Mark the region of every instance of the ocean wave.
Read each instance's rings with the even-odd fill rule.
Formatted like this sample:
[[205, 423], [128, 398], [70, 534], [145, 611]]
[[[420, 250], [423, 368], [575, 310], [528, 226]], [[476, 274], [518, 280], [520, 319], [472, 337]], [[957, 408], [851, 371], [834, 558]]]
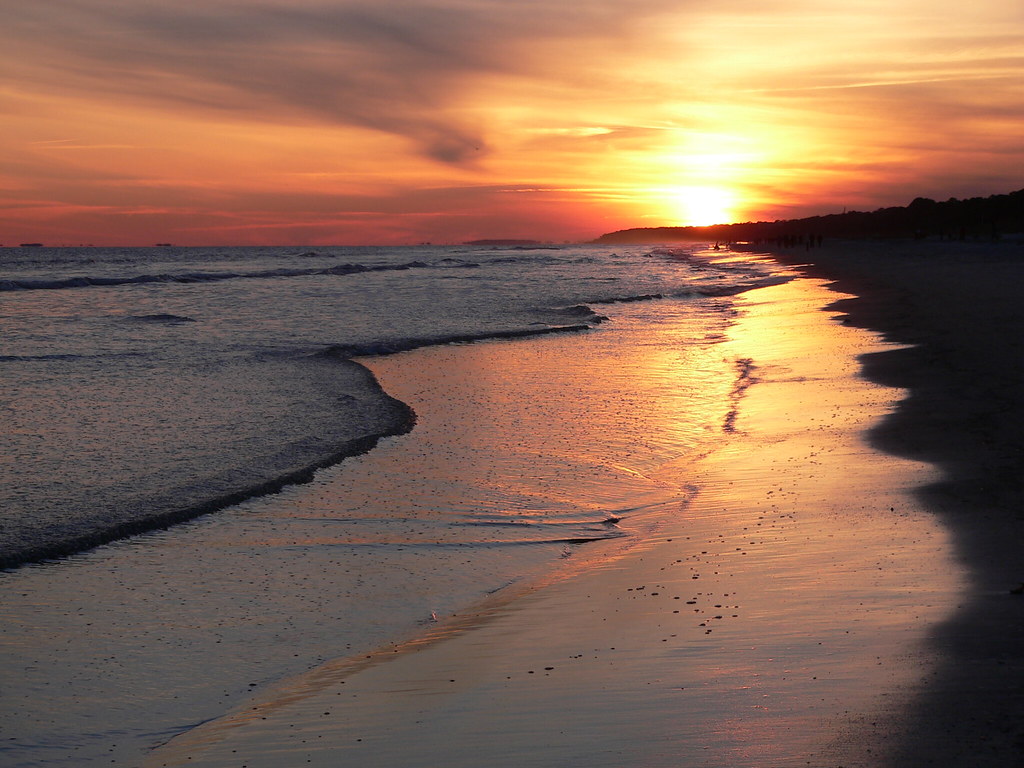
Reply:
[[478, 262], [464, 260], [462, 259], [449, 257], [428, 263], [414, 262], [423, 266], [432, 266], [440, 268], [478, 268], [481, 266]]
[[585, 304], [580, 304], [551, 310], [551, 314], [568, 317], [583, 318], [592, 323], [597, 324], [608, 320], [608, 318], [595, 312], [591, 307]]
[[565, 326], [546, 326], [538, 328], [490, 331], [472, 334], [459, 334], [431, 337], [403, 338], [373, 341], [364, 343], [332, 345], [319, 354], [346, 359], [357, 357], [388, 355], [412, 350], [424, 347], [461, 343], [469, 343], [482, 341], [533, 337], [557, 333], [568, 333], [592, 330], [592, 326], [587, 324], [578, 324]]
[[566, 264], [572, 262], [567, 259], [553, 256], [546, 254], [535, 254], [527, 256], [525, 255], [505, 256], [484, 260], [487, 264], [501, 265], [526, 263], [541, 264]]
[[[0, 537], [0, 570], [72, 555], [127, 537], [163, 528], [230, 507], [252, 498], [276, 493], [288, 486], [312, 481], [316, 471], [372, 450], [381, 438], [408, 433], [415, 425], [416, 415], [411, 407], [387, 394], [367, 368], [354, 361], [338, 360], [362, 391], [357, 404], [363, 412], [372, 401], [373, 417], [369, 427], [308, 446], [298, 445], [295, 450], [272, 455], [255, 473], [240, 473], [237, 467], [227, 466], [206, 477], [199, 477], [183, 486], [168, 487], [164, 491], [137, 497], [127, 504], [98, 505], [88, 515], [65, 515], [61, 520], [49, 523], [45, 530], [27, 528], [18, 535]], [[253, 456], [242, 456], [240, 462], [253, 462]], [[241, 479], [248, 474], [251, 480]]]
[[[463, 549], [469, 547], [494, 548], [515, 547], [527, 547], [541, 545], [559, 545], [582, 544], [618, 539], [629, 535], [621, 531], [612, 530], [605, 533], [551, 538], [479, 539], [475, 540], [443, 541], [399, 538], [364, 540], [355, 540], [349, 539], [338, 543], [338, 547], [351, 548], [356, 547], [377, 548], [398, 547], [404, 549]], [[301, 549], [309, 546], [305, 544], [298, 544], [284, 549]]]
[[193, 318], [186, 316], [181, 316], [168, 313], [155, 313], [157, 314], [136, 315], [128, 316], [124, 319], [128, 321], [134, 321], [146, 323], [169, 324], [193, 323], [197, 321]]
[[710, 286], [701, 286], [694, 289], [696, 295], [711, 297], [733, 296], [751, 290], [787, 283], [795, 278], [785, 275], [759, 275], [737, 282]]
[[630, 296], [612, 297], [591, 300], [591, 303], [600, 304], [628, 303], [663, 299], [665, 296], [660, 293], [644, 294]]
[[147, 357], [146, 353], [140, 352], [121, 352], [117, 353], [86, 354], [68, 353], [41, 354], [37, 355], [0, 355], [0, 363], [29, 362], [56, 362], [101, 359], [134, 358]]
[[621, 521], [621, 517], [614, 515], [609, 515], [600, 519], [588, 520], [569, 520], [553, 521], [541, 518], [524, 519], [520, 518], [509, 519], [490, 517], [483, 519], [476, 519], [457, 521], [450, 524], [454, 526], [481, 527], [540, 527], [553, 528], [570, 526], [575, 527], [598, 526], [613, 526]]
[[85, 356], [74, 354], [45, 354], [41, 355], [0, 355], [0, 363], [13, 362], [32, 362], [55, 361], [65, 361], [83, 359]]
[[0, 292], [9, 291], [53, 290], [163, 283], [194, 284], [210, 283], [238, 279], [268, 279], [319, 276], [340, 276], [372, 272], [401, 271], [413, 269], [473, 269], [482, 266], [476, 262], [446, 258], [432, 262], [416, 261], [387, 265], [369, 265], [357, 263], [341, 263], [327, 267], [281, 268], [240, 272], [224, 271], [211, 272], [203, 271], [112, 276], [80, 276], [56, 278], [20, 278], [0, 280]]

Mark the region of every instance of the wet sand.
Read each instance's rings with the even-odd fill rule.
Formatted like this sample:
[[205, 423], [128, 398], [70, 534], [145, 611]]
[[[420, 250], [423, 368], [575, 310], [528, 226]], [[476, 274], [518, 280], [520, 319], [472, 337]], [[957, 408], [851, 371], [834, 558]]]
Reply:
[[779, 252], [787, 263], [811, 262], [804, 272], [834, 280], [836, 288], [860, 295], [835, 305], [848, 315], [846, 322], [881, 333], [890, 340], [916, 346], [866, 356], [864, 373], [874, 381], [909, 388], [910, 394], [893, 414], [871, 431], [872, 442], [887, 452], [931, 463], [941, 469], [941, 478], [917, 490], [916, 499], [949, 531], [958, 567], [965, 571], [965, 585], [955, 613], [930, 631], [928, 652], [936, 661], [934, 674], [903, 707], [894, 707], [884, 720], [865, 725], [861, 737], [885, 745], [888, 765], [983, 766], [1016, 766], [1024, 763], [1024, 596], [1013, 593], [1024, 579], [1024, 243], [839, 243], [808, 252]]
[[[341, 659], [267, 689], [228, 715], [186, 732], [152, 754], [147, 765], [554, 766], [873, 766], [886, 764], [913, 728], [913, 718], [893, 721], [947, 672], [932, 640], [975, 586], [952, 558], [954, 543], [918, 489], [943, 479], [933, 464], [893, 455], [879, 447], [879, 420], [906, 392], [860, 378], [858, 355], [900, 355], [868, 333], [834, 321], [822, 308], [835, 298], [820, 281], [807, 279], [750, 292], [737, 300], [738, 316], [714, 351], [737, 370], [701, 443], [707, 450], [651, 469], [651, 479], [687, 489], [687, 496], [636, 522], [620, 522], [630, 540], [591, 544], [586, 568], [573, 568], [513, 595], [504, 594], [410, 642], [355, 659]], [[433, 349], [391, 358], [375, 370], [386, 390], [401, 397], [401, 380], [431, 364]]]

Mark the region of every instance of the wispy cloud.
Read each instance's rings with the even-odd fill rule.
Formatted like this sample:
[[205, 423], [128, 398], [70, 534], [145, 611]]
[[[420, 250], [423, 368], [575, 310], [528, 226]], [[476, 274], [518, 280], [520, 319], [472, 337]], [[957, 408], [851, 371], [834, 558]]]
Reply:
[[581, 0], [570, 5], [526, 0], [427, 0], [380, 3], [363, 0], [272, 2], [161, 2], [154, 0], [50, 0], [43, 4], [8, 0], [0, 40], [9, 53], [18, 81], [40, 89], [94, 94], [179, 108], [223, 111], [269, 122], [313, 120], [363, 127], [409, 137], [434, 159], [450, 163], [467, 163], [486, 150], [485, 136], [473, 119], [459, 113], [459, 97], [470, 82], [490, 73], [523, 73], [529, 70], [528, 42], [560, 35], [576, 39], [622, 31], [640, 15], [658, 12], [668, 1]]
[[1003, 80], [1020, 77], [1018, 73], [991, 74], [987, 73], [974, 75], [966, 74], [951, 76], [919, 77], [846, 82], [792, 87], [766, 88], [750, 89], [744, 92], [755, 93], [793, 93], [852, 89], [883, 88], [899, 86], [941, 83], [950, 83], [967, 82], [983, 80]]
[[67, 150], [101, 150], [116, 149], [120, 150], [129, 149], [146, 149], [138, 145], [128, 144], [104, 143], [91, 143], [81, 142], [71, 139], [59, 139], [57, 140], [47, 140], [31, 142], [31, 146], [41, 149], [62, 151]]
[[[469, 237], [506, 221], [541, 222], [549, 233], [629, 225], [629, 217], [675, 215], [658, 201], [676, 187], [720, 185], [748, 202], [744, 216], [783, 210], [809, 212], [851, 195], [899, 203], [905, 190], [934, 197], [991, 183], [994, 193], [1019, 185], [1024, 122], [1024, 4], [1002, 0], [973, 0], [969, 15], [950, 0], [592, 0], [0, 0], [0, 187], [11, 198], [53, 200], [53, 212], [96, 204], [88, 239], [100, 239], [102, 210], [145, 210], [150, 229], [137, 229], [148, 242], [162, 216], [179, 223], [159, 239], [178, 241], [180, 226], [215, 226], [226, 212], [239, 227], [294, 220], [297, 227], [369, 221], [376, 235], [388, 217], [409, 222], [387, 233], [388, 241], [441, 239], [446, 215]], [[0, 239], [17, 239], [20, 222], [12, 217]]]

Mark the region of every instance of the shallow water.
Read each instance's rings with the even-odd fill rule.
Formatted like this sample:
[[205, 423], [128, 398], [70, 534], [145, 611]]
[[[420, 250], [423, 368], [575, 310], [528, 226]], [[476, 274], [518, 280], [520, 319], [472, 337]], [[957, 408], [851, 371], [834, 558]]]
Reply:
[[[868, 334], [831, 323], [820, 309], [829, 296], [819, 284], [803, 282], [749, 294], [737, 303], [743, 317], [703, 359], [720, 372], [697, 387], [710, 396], [697, 405], [705, 450], [650, 468], [647, 478], [691, 489], [686, 497], [657, 507], [657, 515], [639, 520], [626, 548], [606, 549], [588, 567], [513, 600], [495, 599], [459, 622], [439, 626], [424, 637], [366, 659], [342, 659], [270, 687], [230, 714], [187, 733], [151, 755], [147, 765], [270, 766], [290, 761], [311, 765], [412, 766], [623, 766], [878, 766], [880, 755], [864, 726], [932, 673], [927, 632], [956, 608], [962, 574], [951, 557], [948, 536], [912, 492], [936, 477], [932, 467], [883, 454], [867, 445], [864, 432], [899, 399], [901, 393], [857, 378], [856, 354], [884, 348]], [[641, 352], [642, 388], [673, 390], [681, 372]], [[687, 438], [651, 429], [658, 422], [649, 407], [639, 407], [644, 426], [670, 443]], [[681, 412], [668, 408], [666, 423], [682, 423]], [[654, 345], [669, 357], [673, 345]]]
[[719, 349], [731, 320], [732, 299], [707, 297], [630, 303], [606, 307], [611, 320], [584, 334], [430, 348], [366, 360], [390, 394], [411, 405], [420, 416], [412, 433], [383, 440], [375, 450], [319, 472], [313, 481], [186, 524], [122, 541], [62, 561], [26, 567], [4, 575], [0, 611], [3, 706], [1, 756], [16, 765], [83, 765], [117, 760], [132, 763], [149, 747], [222, 712], [282, 679], [333, 658], [369, 653], [387, 643], [414, 636], [502, 588], [506, 591], [621, 548], [693, 494], [686, 482], [662, 477], [664, 466], [686, 460], [720, 440], [739, 374], [736, 362]]
[[445, 248], [231, 249], [0, 249], [0, 322], [5, 330], [0, 345], [5, 421], [0, 466], [0, 564], [9, 565], [84, 549], [97, 543], [209, 510], [227, 495], [249, 496], [293, 473], [353, 451], [352, 444], [406, 429], [408, 413], [388, 400], [362, 370], [344, 361], [349, 355], [442, 343], [453, 338], [481, 338], [597, 325], [603, 302], [653, 295], [688, 297], [732, 293], [771, 280], [772, 268], [763, 263], [715, 264], [697, 246], [657, 251], [589, 246], [496, 249], [464, 247]]

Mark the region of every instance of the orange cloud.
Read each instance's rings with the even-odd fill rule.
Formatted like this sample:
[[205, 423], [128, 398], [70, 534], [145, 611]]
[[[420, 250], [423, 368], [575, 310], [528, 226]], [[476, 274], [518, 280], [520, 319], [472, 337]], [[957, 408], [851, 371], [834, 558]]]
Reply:
[[739, 0], [578, 0], [570, 5], [528, 0], [404, 0], [383, 4], [360, 0], [265, 0], [213, 4], [196, 0], [52, 0], [47, 3], [9, 3], [0, 32], [0, 115], [0, 241], [93, 242], [383, 242], [450, 241], [495, 235], [573, 239], [633, 225], [708, 223], [709, 217], [774, 218], [904, 203], [914, 196], [963, 196], [1008, 191], [1021, 185], [1024, 64], [1024, 10], [1000, 0], [976, 0], [968, 17], [954, 6], [911, 0], [898, 4], [781, 0], [755, 5]]

